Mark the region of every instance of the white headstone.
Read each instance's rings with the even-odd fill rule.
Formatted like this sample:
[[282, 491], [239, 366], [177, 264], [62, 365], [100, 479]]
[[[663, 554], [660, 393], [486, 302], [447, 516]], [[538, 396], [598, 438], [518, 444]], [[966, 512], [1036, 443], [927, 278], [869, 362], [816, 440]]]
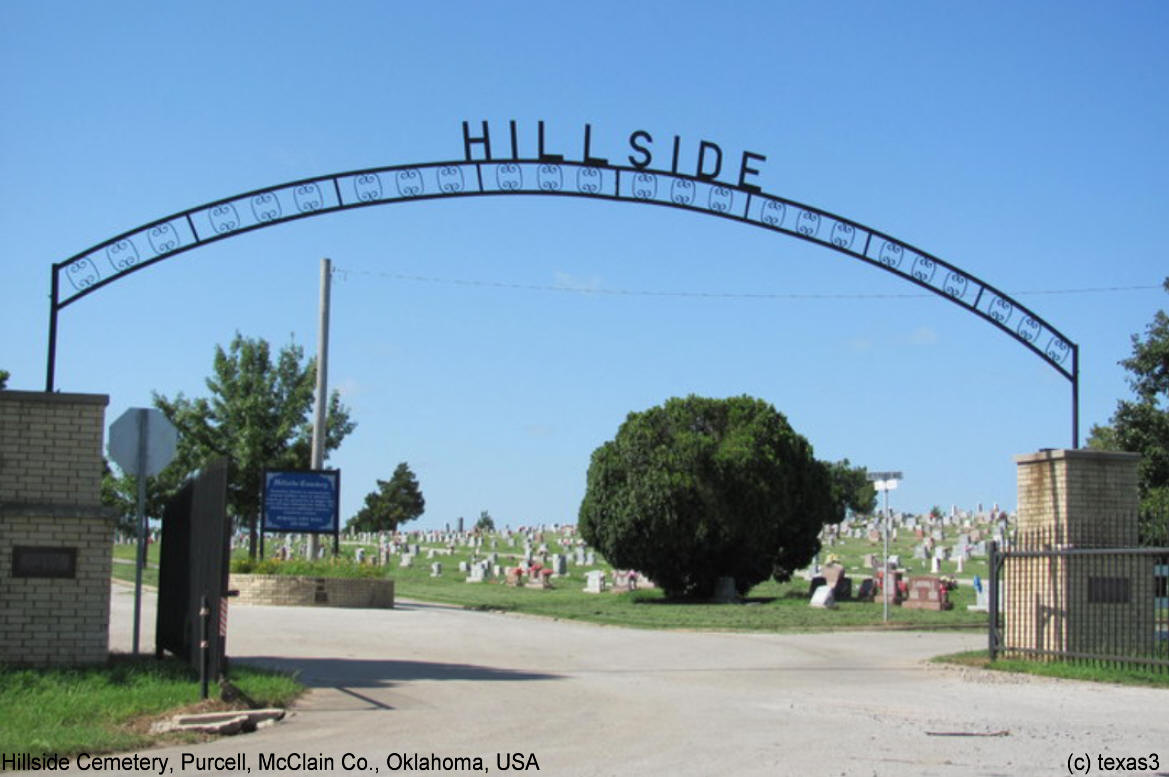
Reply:
[[810, 602], [810, 606], [820, 608], [834, 608], [835, 604], [834, 593], [832, 587], [825, 585], [820, 585], [815, 590], [812, 595]]

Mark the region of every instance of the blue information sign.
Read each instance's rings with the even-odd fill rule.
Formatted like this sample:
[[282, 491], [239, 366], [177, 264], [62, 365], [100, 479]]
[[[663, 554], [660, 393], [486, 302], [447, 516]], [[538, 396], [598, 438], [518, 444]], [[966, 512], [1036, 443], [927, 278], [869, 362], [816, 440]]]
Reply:
[[339, 470], [313, 470], [309, 471], [265, 471], [263, 497], [263, 531], [270, 532], [324, 533], [336, 533], [339, 529]]

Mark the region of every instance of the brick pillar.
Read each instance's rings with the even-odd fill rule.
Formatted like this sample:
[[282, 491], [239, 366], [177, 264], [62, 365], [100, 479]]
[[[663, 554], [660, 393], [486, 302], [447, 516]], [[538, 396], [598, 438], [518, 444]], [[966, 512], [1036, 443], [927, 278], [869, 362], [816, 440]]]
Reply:
[[[1130, 637], [1136, 646], [1152, 635], [1152, 557], [1109, 555], [1070, 555], [1007, 559], [1004, 597], [1008, 647], [1091, 655], [1114, 649]], [[1062, 449], [1017, 456], [1018, 518], [1017, 550], [1118, 549], [1138, 546], [1138, 454], [1077, 449]]]
[[0, 391], [0, 663], [48, 665], [104, 662], [108, 656], [109, 595], [114, 518], [100, 503], [104, 414], [108, 396]]
[[1017, 472], [1019, 532], [1023, 534], [1039, 531], [1053, 534], [1056, 544], [1074, 547], [1136, 547], [1137, 541], [1139, 499], [1137, 466], [1140, 460], [1139, 454], [1101, 451], [1087, 449], [1061, 450], [1044, 451], [1015, 457]]

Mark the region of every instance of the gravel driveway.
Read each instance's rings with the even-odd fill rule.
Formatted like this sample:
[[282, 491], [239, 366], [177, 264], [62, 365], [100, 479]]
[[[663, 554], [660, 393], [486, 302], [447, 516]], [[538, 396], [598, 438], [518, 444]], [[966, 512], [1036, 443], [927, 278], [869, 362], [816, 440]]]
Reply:
[[[269, 729], [204, 745], [164, 748], [147, 754], [168, 759], [167, 773], [194, 774], [194, 758], [223, 758], [245, 752], [246, 773], [440, 773], [508, 772], [538, 765], [541, 775], [579, 775], [1065, 775], [1090, 760], [1089, 774], [1169, 773], [1169, 692], [1022, 677], [928, 665], [928, 656], [983, 646], [984, 633], [852, 632], [798, 635], [644, 631], [404, 602], [389, 611], [237, 606], [231, 612], [228, 650], [234, 658], [297, 671], [312, 690], [285, 721]], [[116, 650], [129, 647], [132, 591], [114, 586], [110, 643]], [[1118, 770], [1101, 758], [1145, 758], [1145, 771]], [[153, 646], [153, 596], [146, 596], [143, 645]], [[227, 774], [235, 764], [221, 760], [200, 764]]]

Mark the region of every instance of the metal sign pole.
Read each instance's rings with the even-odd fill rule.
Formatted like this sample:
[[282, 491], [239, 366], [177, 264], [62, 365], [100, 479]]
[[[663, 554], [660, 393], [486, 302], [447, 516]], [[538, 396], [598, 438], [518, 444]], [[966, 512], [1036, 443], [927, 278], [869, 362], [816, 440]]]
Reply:
[[884, 535], [884, 572], [883, 576], [884, 580], [883, 591], [883, 621], [887, 623], [889, 614], [890, 582], [889, 553], [889, 528], [890, 522], [888, 488], [884, 488], [884, 495], [885, 508]]
[[870, 472], [867, 477], [876, 490], [884, 492], [884, 554], [882, 570], [882, 584], [883, 620], [887, 623], [890, 597], [891, 578], [889, 560], [889, 539], [891, 519], [891, 514], [889, 508], [889, 491], [896, 487], [902, 476], [902, 472]]
[[138, 542], [135, 582], [134, 616], [132, 645], [134, 655], [139, 654], [140, 640], [140, 623], [143, 569], [145, 565], [146, 549], [146, 520], [145, 516], [147, 435], [148, 413], [146, 409], [138, 409], [137, 488], [137, 511], [136, 515]]

